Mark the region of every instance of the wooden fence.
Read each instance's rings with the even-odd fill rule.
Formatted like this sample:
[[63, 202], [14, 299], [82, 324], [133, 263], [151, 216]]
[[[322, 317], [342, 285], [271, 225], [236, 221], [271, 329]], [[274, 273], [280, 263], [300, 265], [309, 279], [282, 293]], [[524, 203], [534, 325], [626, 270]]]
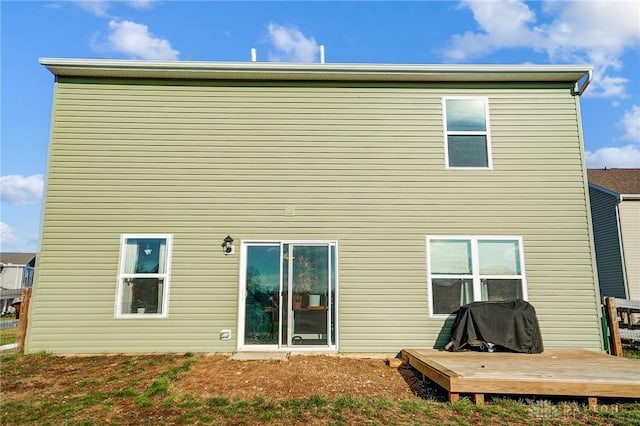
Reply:
[[13, 350], [14, 346], [18, 353], [23, 353], [26, 336], [29, 308], [31, 297], [31, 288], [25, 288], [14, 290], [0, 290], [0, 298], [13, 301], [18, 299], [20, 301], [12, 302], [12, 306], [16, 309], [15, 316], [5, 317], [0, 320], [0, 345], [3, 350]]
[[29, 315], [29, 310], [32, 288], [26, 288], [22, 290], [22, 295], [20, 309], [18, 328], [17, 335], [17, 352], [21, 354], [24, 353], [24, 349], [26, 338], [27, 326]]
[[640, 301], [610, 297], [604, 297], [604, 309], [609, 331], [610, 354], [614, 356], [622, 356], [622, 342], [624, 341], [635, 345], [640, 339]]

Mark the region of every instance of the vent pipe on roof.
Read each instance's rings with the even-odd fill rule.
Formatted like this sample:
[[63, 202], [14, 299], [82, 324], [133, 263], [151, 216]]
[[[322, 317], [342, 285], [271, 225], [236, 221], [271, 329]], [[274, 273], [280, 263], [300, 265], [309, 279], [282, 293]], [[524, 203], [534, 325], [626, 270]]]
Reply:
[[325, 49], [324, 45], [320, 45], [320, 63], [323, 64], [325, 63]]
[[257, 62], [257, 52], [255, 48], [251, 48], [251, 62]]

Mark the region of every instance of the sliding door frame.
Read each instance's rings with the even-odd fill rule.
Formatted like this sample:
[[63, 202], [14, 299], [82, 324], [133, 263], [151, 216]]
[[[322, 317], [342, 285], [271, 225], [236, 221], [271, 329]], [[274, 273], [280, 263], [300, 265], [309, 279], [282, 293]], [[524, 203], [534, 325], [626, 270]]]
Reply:
[[[237, 351], [276, 352], [337, 352], [339, 343], [338, 324], [339, 281], [338, 276], [339, 267], [338, 240], [273, 240], [242, 240], [240, 247], [239, 278], [238, 307], [237, 336]], [[315, 246], [327, 246], [330, 261], [334, 266], [329, 283], [328, 293], [333, 300], [333, 304], [328, 303], [327, 345], [308, 346], [290, 345], [284, 339], [281, 331], [283, 316], [287, 315], [287, 327], [290, 327], [290, 322], [292, 318], [292, 294], [289, 290], [290, 282], [283, 281], [283, 251], [285, 245], [296, 246], [304, 245]], [[280, 264], [279, 269], [280, 281], [279, 285], [278, 334], [277, 344], [245, 344], [245, 324], [247, 289], [247, 274], [248, 248], [251, 246], [279, 247], [280, 255]], [[283, 304], [283, 293], [288, 298]], [[333, 295], [331, 295], [332, 280], [334, 287]], [[281, 308], [286, 305], [287, 311]], [[287, 274], [291, 274], [290, 267]], [[289, 328], [287, 335], [291, 334]], [[290, 335], [287, 340], [292, 340]]]

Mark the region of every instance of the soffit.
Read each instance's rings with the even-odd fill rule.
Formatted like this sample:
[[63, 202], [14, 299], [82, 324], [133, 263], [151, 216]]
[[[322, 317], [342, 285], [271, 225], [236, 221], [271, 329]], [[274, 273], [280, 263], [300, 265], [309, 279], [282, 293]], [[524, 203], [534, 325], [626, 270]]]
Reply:
[[191, 79], [307, 81], [418, 82], [562, 82], [575, 83], [593, 69], [589, 66], [581, 65], [414, 65], [390, 64], [307, 64], [260, 62], [217, 62], [161, 61], [41, 58], [40, 63], [56, 76], [81, 77]]

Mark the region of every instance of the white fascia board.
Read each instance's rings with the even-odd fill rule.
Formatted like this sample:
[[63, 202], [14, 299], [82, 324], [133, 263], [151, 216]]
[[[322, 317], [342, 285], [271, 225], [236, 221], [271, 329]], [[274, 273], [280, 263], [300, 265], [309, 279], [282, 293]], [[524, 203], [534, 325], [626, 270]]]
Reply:
[[640, 200], [640, 194], [620, 194], [620, 199], [621, 201], [626, 200]]
[[378, 81], [445, 82], [557, 82], [576, 83], [594, 69], [586, 65], [500, 65], [396, 64], [342, 64], [251, 62], [160, 61], [90, 59], [40, 58], [39, 62], [56, 76], [102, 77], [200, 79], [288, 80]]

